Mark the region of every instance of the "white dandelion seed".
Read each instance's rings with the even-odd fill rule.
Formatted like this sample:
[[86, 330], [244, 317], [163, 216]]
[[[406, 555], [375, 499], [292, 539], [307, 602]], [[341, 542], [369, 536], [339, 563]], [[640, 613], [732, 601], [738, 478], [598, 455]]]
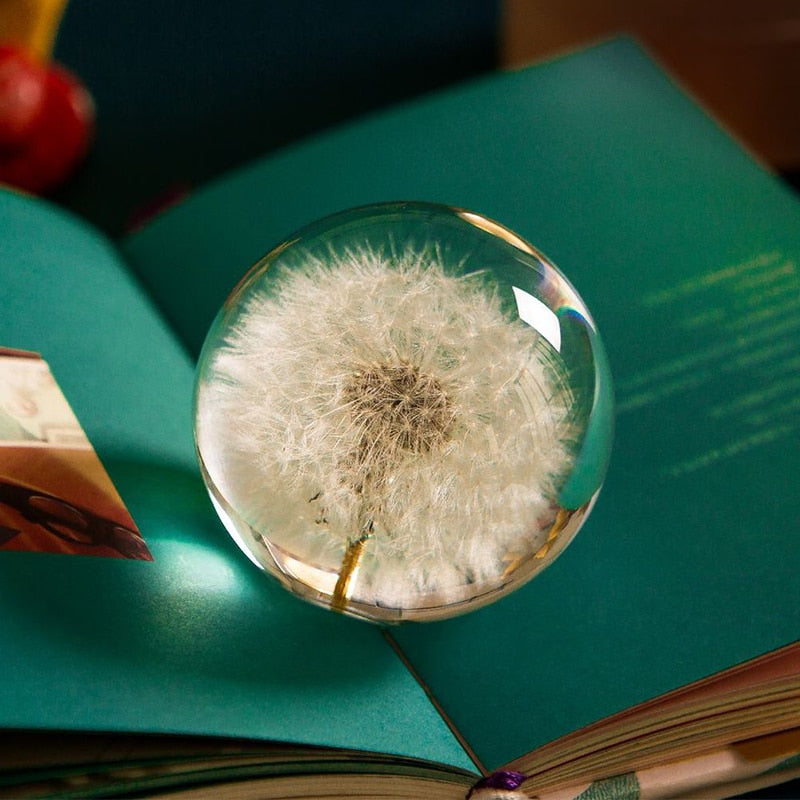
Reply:
[[366, 248], [332, 253], [324, 261], [311, 256], [270, 276], [269, 290], [255, 292], [214, 356], [197, 407], [197, 426], [207, 471], [223, 497], [231, 498], [250, 529], [263, 535], [264, 547], [276, 547], [299, 563], [315, 564], [346, 577], [348, 597], [361, 603], [400, 608], [433, 602], [444, 604], [464, 597], [469, 587], [495, 586], [512, 563], [530, 557], [544, 545], [556, 517], [558, 488], [573, 464], [572, 395], [548, 344], [533, 327], [506, 314], [486, 274], [450, 275], [436, 247], [410, 248], [389, 253]]

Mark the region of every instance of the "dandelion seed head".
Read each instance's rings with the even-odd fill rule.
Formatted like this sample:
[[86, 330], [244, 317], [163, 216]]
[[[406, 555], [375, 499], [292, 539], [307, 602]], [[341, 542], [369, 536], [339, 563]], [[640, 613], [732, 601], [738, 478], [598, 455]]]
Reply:
[[305, 253], [270, 276], [269, 285], [254, 292], [214, 355], [198, 407], [198, 427], [207, 469], [222, 493], [231, 498], [250, 527], [299, 559], [338, 569], [349, 544], [368, 535], [355, 586], [360, 602], [403, 608], [431, 595], [445, 601], [463, 593], [465, 586], [496, 582], [511, 561], [536, 552], [543, 545], [560, 485], [572, 465], [574, 432], [570, 414], [573, 398], [538, 332], [504, 310], [490, 279], [484, 274], [452, 275], [436, 246], [407, 246], [387, 251], [362, 247], [329, 252], [325, 259]]
[[358, 451], [350, 456], [354, 468], [377, 480], [388, 468], [405, 454], [426, 454], [439, 447], [446, 441], [455, 416], [453, 405], [437, 377], [423, 372], [415, 365], [408, 363], [379, 363], [365, 366], [354, 371], [345, 387], [345, 396], [351, 420], [360, 432]]

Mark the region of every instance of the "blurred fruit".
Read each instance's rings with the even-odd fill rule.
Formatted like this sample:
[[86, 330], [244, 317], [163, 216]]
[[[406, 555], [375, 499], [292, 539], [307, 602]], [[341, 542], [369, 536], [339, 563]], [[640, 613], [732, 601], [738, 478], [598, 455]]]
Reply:
[[76, 77], [62, 67], [53, 63], [39, 63], [28, 57], [22, 48], [5, 45], [0, 47], [0, 181], [37, 194], [46, 193], [65, 181], [88, 152], [94, 129], [94, 105], [88, 92]]
[[0, 46], [0, 147], [7, 148], [18, 146], [32, 129], [34, 123], [42, 108], [45, 88], [45, 71], [24, 56], [15, 48], [8, 46]]

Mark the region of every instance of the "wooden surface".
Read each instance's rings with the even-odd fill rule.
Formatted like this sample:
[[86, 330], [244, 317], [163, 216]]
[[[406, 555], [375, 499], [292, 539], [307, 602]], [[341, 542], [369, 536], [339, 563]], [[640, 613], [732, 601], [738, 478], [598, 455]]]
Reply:
[[687, 0], [651, 0], [645, 3], [623, 0], [594, 3], [589, 0], [505, 0], [501, 32], [501, 58], [504, 66], [513, 67], [531, 63], [621, 32], [634, 35], [755, 154], [778, 170], [793, 171], [800, 168], [800, 3], [782, 0], [753, 3], [742, 0], [698, 2]]

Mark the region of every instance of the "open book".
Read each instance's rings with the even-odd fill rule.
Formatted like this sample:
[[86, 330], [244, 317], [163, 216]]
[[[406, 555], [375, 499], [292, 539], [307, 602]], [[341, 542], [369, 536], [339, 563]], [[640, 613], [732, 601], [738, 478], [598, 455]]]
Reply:
[[[153, 560], [0, 550], [1, 760], [0, 793], [77, 797], [139, 792], [221, 797], [220, 781], [236, 797], [464, 797], [483, 773], [524, 797], [722, 796], [791, 778], [800, 770], [800, 602], [797, 492], [800, 366], [800, 201], [738, 146], [633, 44], [623, 39], [516, 73], [491, 76], [331, 131], [247, 167], [202, 190], [122, 242], [111, 242], [79, 220], [36, 199], [0, 192], [1, 347], [41, 352], [129, 511]], [[391, 199], [420, 199], [469, 208], [503, 222], [540, 248], [569, 276], [591, 308], [609, 352], [617, 390], [617, 430], [610, 472], [592, 516], [564, 556], [527, 586], [492, 606], [450, 621], [382, 629], [306, 605], [276, 586], [244, 558], [216, 518], [200, 478], [192, 441], [191, 399], [195, 358], [213, 316], [241, 275], [258, 257], [302, 225], [335, 210]]]

